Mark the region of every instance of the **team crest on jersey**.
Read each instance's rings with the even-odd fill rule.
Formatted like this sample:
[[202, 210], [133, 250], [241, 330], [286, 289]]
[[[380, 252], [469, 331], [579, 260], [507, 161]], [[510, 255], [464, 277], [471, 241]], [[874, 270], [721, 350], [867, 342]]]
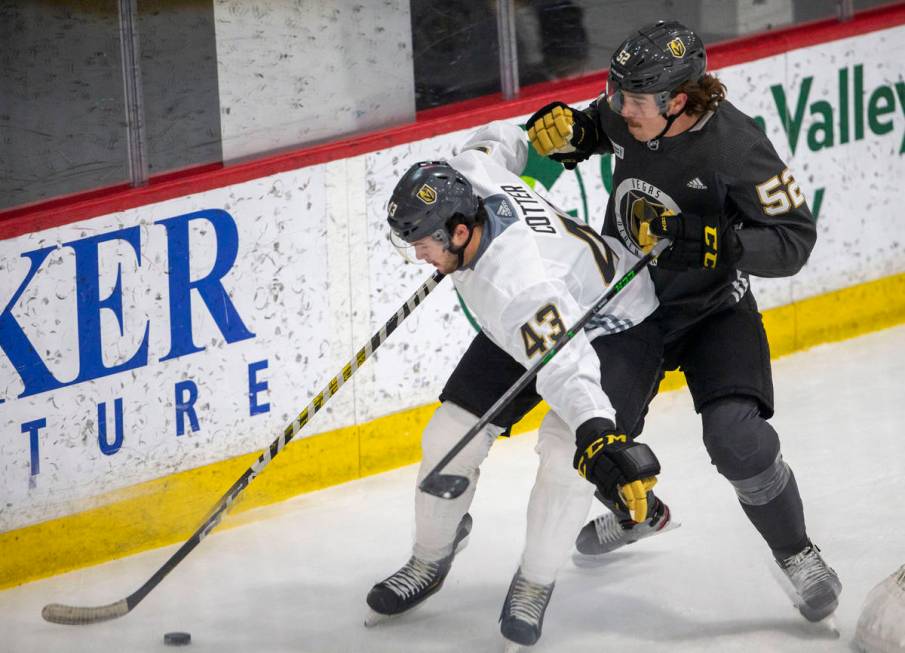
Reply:
[[684, 42], [678, 37], [677, 37], [668, 42], [667, 46], [672, 54], [675, 58], [682, 58], [686, 52], [686, 48]]
[[677, 214], [681, 212], [680, 208], [672, 198], [658, 188], [649, 183], [637, 178], [627, 178], [618, 185], [614, 192], [614, 210], [617, 228], [620, 238], [627, 248], [639, 257], [645, 253], [639, 239], [639, 232], [642, 224], [660, 216], [666, 210], [671, 210]]
[[420, 200], [426, 204], [430, 205], [435, 203], [437, 199], [437, 191], [427, 184], [425, 184], [418, 190], [417, 196]]

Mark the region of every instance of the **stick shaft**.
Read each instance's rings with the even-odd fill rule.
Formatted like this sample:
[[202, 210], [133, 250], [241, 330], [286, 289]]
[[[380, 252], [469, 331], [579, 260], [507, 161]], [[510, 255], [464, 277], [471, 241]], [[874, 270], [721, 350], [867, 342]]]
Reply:
[[647, 265], [672, 243], [666, 239], [660, 239], [651, 250], [641, 258], [588, 309], [553, 345], [546, 354], [523, 373], [519, 378], [481, 417], [469, 430], [447, 453], [424, 478], [419, 487], [425, 492], [434, 487], [443, 470], [468, 444], [480, 432], [527, 386], [547, 363], [582, 330], [589, 320], [607, 304], [615, 296]]
[[238, 496], [286, 446], [294, 437], [355, 372], [417, 307], [445, 276], [437, 272], [424, 282], [371, 338], [309, 404], [283, 431], [220, 499], [199, 528], [143, 585], [125, 599], [106, 606], [90, 607], [79, 607], [51, 604], [43, 608], [42, 615], [49, 622], [76, 625], [94, 623], [120, 617], [129, 612], [152, 590], [219, 524], [223, 516]]

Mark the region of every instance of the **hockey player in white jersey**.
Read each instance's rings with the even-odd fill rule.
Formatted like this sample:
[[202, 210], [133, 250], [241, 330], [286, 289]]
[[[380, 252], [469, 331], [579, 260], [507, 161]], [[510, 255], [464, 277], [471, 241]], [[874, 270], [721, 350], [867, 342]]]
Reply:
[[[446, 162], [421, 162], [411, 167], [398, 183], [388, 205], [388, 221], [395, 237], [414, 248], [414, 256], [448, 275], [481, 328], [441, 395], [441, 404], [424, 430], [418, 483], [507, 388], [513, 367], [532, 365], [638, 259], [613, 238], [602, 235], [551, 206], [518, 176], [527, 161], [527, 142], [520, 128], [504, 123], [494, 123], [476, 132], [461, 153]], [[601, 361], [592, 344], [639, 323], [657, 307], [648, 271], [644, 268], [585, 328], [538, 372], [535, 387], [520, 395], [444, 469], [445, 473], [464, 475], [471, 481], [467, 491], [452, 501], [415, 490], [415, 540], [411, 558], [400, 570], [374, 586], [366, 598], [372, 610], [368, 625], [412, 608], [439, 589], [471, 529], [469, 510], [481, 464], [496, 437], [519, 419], [543, 397], [552, 408], [540, 426], [538, 440], [539, 468], [528, 506], [526, 543], [501, 613], [501, 631], [508, 642], [531, 646], [540, 638], [543, 618], [557, 575], [588, 512], [595, 490], [624, 506], [638, 523], [647, 520], [647, 494], [661, 468], [650, 448], [621, 434], [613, 406], [601, 387]]]

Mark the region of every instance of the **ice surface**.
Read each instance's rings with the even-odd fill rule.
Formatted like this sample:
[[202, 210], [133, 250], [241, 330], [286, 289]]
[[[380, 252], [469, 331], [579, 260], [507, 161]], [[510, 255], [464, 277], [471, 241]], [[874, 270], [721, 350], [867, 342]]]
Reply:
[[[845, 584], [836, 618], [842, 637], [833, 641], [818, 634], [795, 612], [770, 572], [770, 554], [741, 511], [731, 489], [710, 464], [701, 441], [699, 422], [685, 390], [660, 396], [652, 406], [645, 435], [664, 465], [659, 489], [683, 527], [612, 554], [612, 562], [596, 569], [563, 568], [547, 614], [542, 640], [531, 652], [558, 651], [680, 652], [849, 651], [861, 604], [870, 589], [905, 562], [905, 522], [900, 517], [905, 489], [905, 325], [841, 343], [818, 347], [774, 362], [777, 408], [773, 423], [782, 437], [784, 457], [794, 469], [803, 496], [810, 534]], [[524, 540], [524, 512], [535, 471], [534, 433], [497, 443], [485, 465], [472, 511], [475, 523], [469, 547], [458, 557], [444, 588], [412, 614], [369, 630], [362, 626], [369, 586], [398, 568], [409, 557], [415, 466], [300, 497], [259, 511], [253, 523], [213, 534], [128, 616], [104, 624], [76, 627], [44, 623], [40, 608], [51, 601], [93, 606], [121, 599], [142, 584], [175, 549], [170, 547], [0, 592], [0, 651], [133, 652], [164, 651], [163, 633], [178, 630], [192, 632], [191, 651], [289, 651], [298, 652], [501, 651], [497, 617]]]

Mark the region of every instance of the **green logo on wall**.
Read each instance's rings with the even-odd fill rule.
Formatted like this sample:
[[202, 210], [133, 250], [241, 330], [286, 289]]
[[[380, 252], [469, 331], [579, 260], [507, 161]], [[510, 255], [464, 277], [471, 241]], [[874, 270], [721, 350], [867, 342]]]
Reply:
[[[882, 84], [872, 89], [869, 94], [864, 87], [863, 64], [856, 64], [852, 69], [845, 67], [838, 70], [836, 81], [836, 92], [828, 95], [828, 99], [817, 99], [809, 104], [814, 76], [805, 76], [799, 86], [793, 109], [789, 101], [791, 96], [782, 84], [774, 84], [770, 89], [778, 115], [793, 155], [798, 147], [803, 127], [807, 124], [805, 140], [809, 149], [815, 151], [865, 139], [865, 122], [872, 133], [878, 136], [884, 136], [894, 131], [893, 113], [905, 115], [905, 82], [899, 81], [889, 85]], [[904, 130], [898, 154], [905, 154], [905, 132]]]

